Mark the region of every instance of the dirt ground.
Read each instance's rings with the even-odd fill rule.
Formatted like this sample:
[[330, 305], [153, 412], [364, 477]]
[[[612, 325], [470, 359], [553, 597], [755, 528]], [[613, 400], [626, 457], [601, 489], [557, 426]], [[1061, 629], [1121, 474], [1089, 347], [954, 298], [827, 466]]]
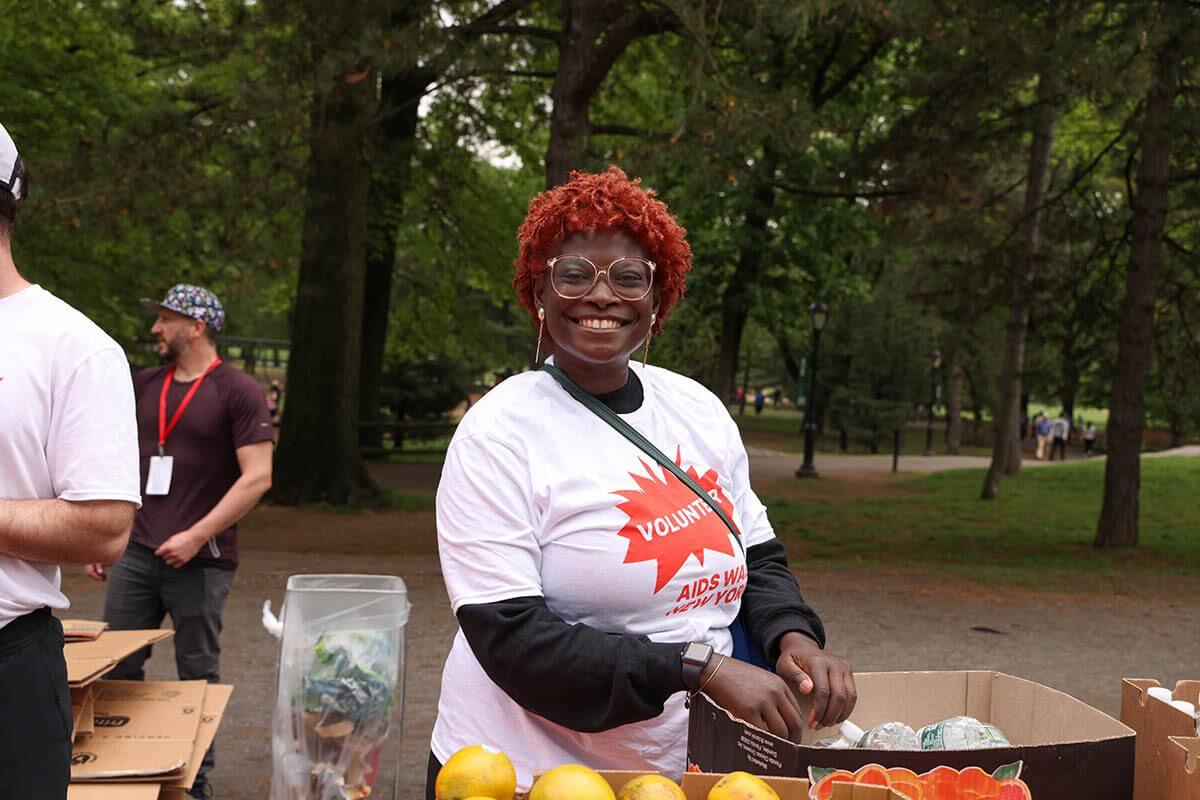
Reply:
[[[1200, 677], [1200, 637], [1195, 636], [1200, 585], [1146, 586], [1123, 596], [1073, 595], [1066, 586], [1047, 587], [1045, 592], [1016, 591], [951, 581], [933, 574], [839, 569], [797, 563], [799, 579], [808, 599], [823, 614], [830, 636], [829, 648], [851, 659], [857, 671], [932, 669], [994, 669], [1018, 675], [1061, 689], [1114, 715], [1118, 712], [1120, 679], [1127, 676], [1154, 677], [1166, 681]], [[226, 610], [222, 666], [223, 679], [237, 687], [219, 737], [218, 765], [212, 776], [218, 798], [267, 799], [271, 773], [270, 720], [274, 699], [277, 644], [260, 626], [262, 600], [280, 606], [287, 575], [304, 572], [363, 572], [401, 575], [408, 584], [413, 610], [407, 633], [408, 661], [406, 712], [397, 798], [422, 798], [428, 745], [440, 688], [441, 665], [456, 629], [438, 568], [433, 514], [396, 512], [349, 514], [263, 507], [250, 515], [242, 526], [243, 560]], [[64, 569], [64, 589], [73, 602], [70, 617], [100, 618], [104, 587], [88, 579], [80, 567]], [[149, 663], [150, 678], [174, 678], [174, 663], [169, 644], [159, 648]], [[854, 496], [868, 480], [864, 474], [851, 474], [825, 484], [827, 490]], [[428, 470], [397, 471], [379, 477], [398, 487], [428, 480]], [[387, 774], [375, 797], [392, 798], [392, 775]], [[890, 490], [881, 479], [871, 492]], [[978, 633], [974, 627], [986, 627], [1002, 633]]]

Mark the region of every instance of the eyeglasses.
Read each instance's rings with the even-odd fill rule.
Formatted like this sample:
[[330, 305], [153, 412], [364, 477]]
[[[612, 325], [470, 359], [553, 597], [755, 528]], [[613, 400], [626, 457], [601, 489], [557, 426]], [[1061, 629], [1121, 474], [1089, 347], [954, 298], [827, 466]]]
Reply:
[[637, 257], [624, 257], [616, 259], [603, 269], [598, 268], [593, 262], [585, 257], [576, 255], [563, 255], [551, 259], [547, 262], [551, 275], [551, 286], [558, 295], [565, 299], [579, 299], [590, 293], [603, 273], [614, 295], [628, 301], [636, 301], [645, 298], [651, 290], [656, 266], [652, 261]]

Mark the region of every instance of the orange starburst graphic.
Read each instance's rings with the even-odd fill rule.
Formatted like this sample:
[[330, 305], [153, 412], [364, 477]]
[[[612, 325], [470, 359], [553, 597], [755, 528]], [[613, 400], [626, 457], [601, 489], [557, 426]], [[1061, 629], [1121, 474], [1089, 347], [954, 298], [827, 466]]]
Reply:
[[[706, 502], [664, 468], [659, 475], [646, 461], [640, 461], [647, 475], [629, 473], [638, 488], [613, 492], [625, 500], [617, 506], [630, 520], [618, 533], [629, 541], [624, 563], [657, 561], [656, 594], [675, 577], [690, 557], [694, 556], [703, 566], [706, 549], [733, 556], [734, 548], [728, 528]], [[719, 485], [717, 473], [711, 469], [699, 476], [694, 467], [688, 467], [685, 472], [703, 489], [715, 498], [728, 517], [733, 518], [733, 504]], [[678, 449], [674, 463], [681, 466], [681, 454]]]

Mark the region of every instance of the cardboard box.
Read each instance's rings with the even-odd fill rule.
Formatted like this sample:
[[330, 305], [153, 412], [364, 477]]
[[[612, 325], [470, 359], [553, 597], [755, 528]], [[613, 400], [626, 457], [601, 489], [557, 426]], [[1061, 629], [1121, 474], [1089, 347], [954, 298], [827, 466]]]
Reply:
[[96, 686], [95, 713], [95, 732], [76, 743], [72, 758], [72, 782], [104, 780], [165, 782], [186, 775], [197, 737], [207, 683], [200, 681], [160, 682], [106, 681]]
[[94, 731], [94, 704], [95, 694], [92, 686], [70, 689], [72, 708], [73, 725], [72, 736], [73, 741], [81, 735], [91, 735]]
[[884, 787], [843, 783], [833, 785], [830, 800], [914, 800], [916, 799]]
[[[1134, 800], [1195, 800], [1200, 797], [1200, 767], [1196, 763], [1200, 752], [1195, 719], [1164, 702], [1148, 696], [1149, 689], [1160, 686], [1158, 681], [1150, 679], [1125, 679], [1122, 684], [1121, 721], [1137, 732]], [[1195, 703], [1200, 699], [1200, 681], [1179, 681], [1173, 691], [1174, 698]]]
[[103, 621], [87, 620], [64, 619], [60, 621], [63, 628], [64, 638], [67, 642], [91, 640], [96, 638], [107, 629], [108, 623]]
[[93, 640], [65, 643], [64, 654], [67, 664], [68, 680], [70, 687], [80, 687], [98, 679], [111, 670], [124, 658], [142, 648], [173, 636], [173, 630], [136, 630], [132, 631], [106, 631]]
[[183, 790], [191, 788], [199, 771], [203, 757], [214, 741], [225, 710], [234, 688], [230, 685], [208, 684], [205, 688], [202, 712], [186, 773], [175, 780], [166, 782], [163, 788], [177, 788]]
[[156, 784], [80, 784], [74, 783], [68, 786], [67, 800], [160, 800], [160, 787]]
[[[687, 800], [707, 800], [709, 791], [725, 775], [690, 772], [684, 774], [680, 785]], [[762, 777], [779, 796], [781, 800], [809, 800], [809, 782], [803, 779], [776, 777]], [[615, 795], [630, 780], [649, 773], [636, 771], [602, 771], [597, 771], [609, 784]]]
[[810, 777], [815, 785], [835, 772], [857, 773], [874, 764], [910, 777], [891, 780], [919, 783], [931, 780], [937, 767], [947, 767], [987, 782], [1001, 781], [1013, 784], [1012, 793], [1019, 795], [1021, 781], [1035, 800], [1129, 800], [1133, 790], [1134, 730], [1072, 697], [1036, 683], [990, 671], [862, 673], [855, 676], [859, 697], [853, 720], [864, 728], [899, 719], [916, 728], [958, 715], [969, 715], [999, 727], [1011, 741], [1012, 747], [969, 751], [918, 751], [834, 750], [813, 747], [813, 741], [835, 735], [835, 730], [806, 731], [800, 746], [739, 721], [703, 695], [693, 699], [689, 724], [689, 764], [707, 772], [723, 773], [739, 769], [766, 775]]

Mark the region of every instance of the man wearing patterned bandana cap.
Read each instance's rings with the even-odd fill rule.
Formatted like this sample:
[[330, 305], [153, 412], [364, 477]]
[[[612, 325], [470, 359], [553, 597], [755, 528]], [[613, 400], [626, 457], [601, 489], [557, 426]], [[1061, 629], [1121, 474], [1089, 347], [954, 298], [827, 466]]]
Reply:
[[[141, 304], [158, 313], [151, 328], [163, 366], [139, 371], [134, 377], [144, 504], [136, 516], [128, 550], [111, 569], [92, 564], [88, 573], [97, 580], [109, 580], [104, 617], [114, 630], [156, 628], [169, 614], [174, 626], [177, 669], [181, 680], [219, 681], [219, 641], [223, 609], [238, 562], [236, 523], [258, 503], [271, 484], [274, 429], [263, 391], [251, 376], [220, 361], [215, 339], [225, 322], [225, 312], [216, 295], [203, 287], [181, 284], [172, 287], [161, 302], [145, 300]], [[149, 647], [122, 661], [109, 677], [116, 679], [142, 680]], [[191, 796], [213, 797], [207, 774], [215, 759], [209, 750]]]

